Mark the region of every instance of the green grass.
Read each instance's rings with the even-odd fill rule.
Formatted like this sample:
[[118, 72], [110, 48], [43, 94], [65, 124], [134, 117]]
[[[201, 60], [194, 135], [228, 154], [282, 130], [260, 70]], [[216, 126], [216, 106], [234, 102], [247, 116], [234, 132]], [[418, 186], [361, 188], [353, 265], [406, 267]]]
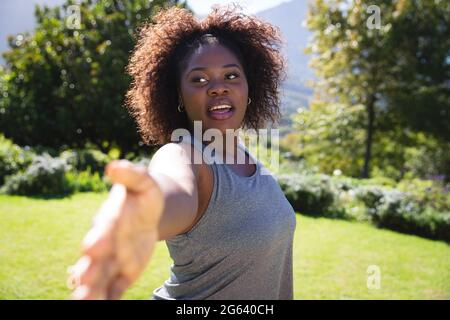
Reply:
[[[366, 224], [320, 218], [316, 219], [298, 215], [294, 246], [294, 281], [295, 299], [450, 299], [450, 247], [445, 243], [378, 229]], [[108, 194], [85, 193], [62, 199], [45, 200], [11, 196], [0, 196], [0, 299], [67, 299], [70, 295], [66, 285], [66, 269], [78, 259], [80, 241], [90, 226], [93, 215]], [[159, 242], [151, 261], [141, 278], [125, 295], [124, 299], [149, 299], [153, 289], [161, 285], [168, 276], [171, 262], [164, 242]], [[367, 269], [369, 265], [377, 265], [381, 271], [381, 289], [367, 289]]]

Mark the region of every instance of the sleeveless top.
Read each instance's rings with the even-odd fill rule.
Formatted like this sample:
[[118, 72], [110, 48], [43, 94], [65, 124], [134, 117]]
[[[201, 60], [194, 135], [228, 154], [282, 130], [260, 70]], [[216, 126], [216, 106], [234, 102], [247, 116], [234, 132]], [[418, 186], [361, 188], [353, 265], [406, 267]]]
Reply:
[[[295, 212], [282, 191], [275, 177], [264, 167], [262, 163], [250, 154], [246, 147], [239, 143], [238, 147], [245, 151], [256, 165], [256, 170], [252, 176], [241, 176], [236, 173], [226, 164], [215, 163], [209, 164], [212, 168], [214, 178], [212, 194], [208, 206], [200, 219], [188, 232], [174, 236], [165, 241], [173, 262], [170, 268], [170, 278], [161, 286], [153, 291], [153, 300], [243, 299], [266, 300], [293, 300], [293, 237], [296, 226]], [[206, 146], [193, 137], [187, 136], [199, 151], [203, 151]]]

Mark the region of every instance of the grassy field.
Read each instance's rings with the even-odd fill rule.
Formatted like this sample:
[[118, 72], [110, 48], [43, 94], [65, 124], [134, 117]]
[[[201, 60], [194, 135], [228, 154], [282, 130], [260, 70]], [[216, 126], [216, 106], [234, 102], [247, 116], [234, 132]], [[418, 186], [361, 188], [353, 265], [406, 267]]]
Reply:
[[[450, 299], [450, 247], [445, 243], [378, 229], [366, 224], [326, 219], [315, 219], [299, 215], [294, 246], [294, 281], [295, 299]], [[62, 199], [47, 200], [7, 196], [0, 196], [0, 299], [68, 299], [69, 293], [66, 284], [66, 269], [78, 258], [80, 241], [90, 226], [93, 215], [107, 194], [85, 193]], [[125, 295], [124, 299], [149, 299], [153, 289], [161, 285], [168, 276], [171, 262], [164, 242], [160, 242], [151, 261], [142, 277]], [[367, 289], [367, 268], [371, 265], [379, 266], [381, 273], [381, 285], [379, 289]]]

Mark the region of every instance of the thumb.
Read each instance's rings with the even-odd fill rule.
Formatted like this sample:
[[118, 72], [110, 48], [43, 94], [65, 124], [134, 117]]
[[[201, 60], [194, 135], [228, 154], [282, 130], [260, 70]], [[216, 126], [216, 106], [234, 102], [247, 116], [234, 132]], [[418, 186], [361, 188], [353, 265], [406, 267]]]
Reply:
[[153, 179], [149, 174], [146, 167], [142, 166], [135, 165], [127, 160], [116, 160], [111, 162], [106, 166], [105, 170], [105, 174], [112, 183], [117, 184], [121, 184], [125, 186], [129, 191], [133, 192], [137, 192], [148, 191], [148, 190], [156, 187], [156, 183]]

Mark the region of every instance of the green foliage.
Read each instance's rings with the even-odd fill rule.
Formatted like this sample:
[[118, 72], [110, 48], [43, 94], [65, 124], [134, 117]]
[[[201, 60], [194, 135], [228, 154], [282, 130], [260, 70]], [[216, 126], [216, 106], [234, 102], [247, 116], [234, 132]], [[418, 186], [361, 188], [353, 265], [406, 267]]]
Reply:
[[111, 183], [107, 182], [104, 178], [102, 178], [98, 172], [91, 173], [91, 171], [86, 171], [78, 172], [70, 171], [65, 174], [66, 178], [71, 189], [75, 192], [104, 192], [108, 191], [111, 187]]
[[73, 191], [64, 174], [71, 168], [64, 160], [58, 158], [54, 158], [47, 154], [43, 154], [34, 157], [33, 161], [29, 167], [23, 172], [19, 172], [12, 176], [8, 176], [4, 185], [0, 191], [7, 194], [26, 195], [56, 195], [67, 194]]
[[[332, 174], [336, 170], [340, 170], [345, 176], [358, 177], [363, 164], [364, 152], [364, 129], [361, 125], [364, 121], [364, 109], [360, 106], [345, 107], [341, 104], [327, 104], [314, 102], [309, 109], [302, 108], [292, 117], [294, 130], [280, 140], [280, 145], [284, 151], [292, 153], [293, 157], [305, 163], [307, 167], [316, 168], [319, 173]], [[442, 176], [445, 180], [450, 181], [450, 154], [446, 151], [450, 149], [450, 144], [439, 140], [430, 135], [405, 129], [394, 125], [391, 130], [376, 133], [373, 137], [373, 143], [370, 173], [372, 177], [382, 179], [391, 179], [397, 181], [414, 178], [428, 179], [434, 176]]]
[[398, 2], [393, 9], [392, 16], [385, 25], [389, 30], [386, 34], [385, 49], [390, 53], [385, 70], [386, 88], [383, 93], [387, 103], [388, 111], [392, 111], [401, 124], [415, 131], [420, 131], [428, 133], [439, 140], [450, 142], [450, 114], [449, 110], [450, 100], [450, 89], [448, 83], [450, 68], [449, 58], [450, 46], [450, 3], [446, 1], [432, 1], [422, 0], [418, 1], [404, 0]]
[[[450, 241], [450, 212], [444, 204], [448, 205], [449, 195], [444, 193], [442, 187], [433, 195], [425, 197], [422, 193], [424, 189], [415, 190], [415, 195], [414, 193], [402, 191], [407, 185], [409, 190], [413, 190], [417, 187], [423, 187], [426, 182], [418, 182], [410, 185], [405, 181], [398, 185], [396, 189], [372, 185], [359, 186], [354, 190], [356, 198], [364, 203], [368, 217], [375, 225], [405, 233], [414, 234], [429, 238]], [[434, 196], [442, 201], [437, 205], [433, 198]], [[438, 211], [435, 207], [439, 207]]]
[[[449, 32], [450, 18], [448, 14], [450, 4], [444, 1], [408, 0], [395, 1], [381, 0], [375, 2], [367, 0], [349, 2], [345, 0], [329, 1], [317, 0], [311, 3], [307, 22], [309, 28], [313, 31], [314, 39], [307, 52], [315, 54], [312, 60], [312, 65], [320, 78], [317, 84], [333, 99], [337, 96], [341, 102], [347, 102], [351, 105], [368, 102], [370, 96], [374, 96], [380, 112], [384, 109], [403, 125], [417, 131], [428, 132], [438, 138], [449, 139], [450, 134], [448, 106], [450, 102], [449, 88], [447, 85], [449, 68], [448, 55], [450, 48]], [[380, 10], [380, 25], [374, 29], [368, 26], [368, 20], [374, 14], [367, 9], [372, 5], [376, 5]], [[383, 100], [386, 102], [383, 109]]]
[[[440, 1], [419, 1], [403, 0], [394, 2], [386, 0], [375, 1], [318, 0], [311, 2], [307, 23], [314, 36], [307, 52], [313, 55], [311, 66], [315, 68], [318, 79], [315, 84], [315, 94], [310, 114], [303, 112], [295, 118], [303, 144], [298, 148], [302, 156], [313, 166], [319, 166], [323, 172], [329, 173], [338, 168], [347, 175], [357, 176], [360, 170], [361, 176], [384, 175], [399, 181], [408, 170], [417, 171], [414, 176], [424, 177], [430, 174], [448, 174], [448, 140], [450, 136], [450, 126], [448, 74], [450, 69], [448, 54], [450, 48], [448, 4]], [[379, 28], [369, 28], [367, 23], [373, 12], [367, 11], [370, 5], [375, 5], [380, 9], [381, 21]], [[421, 131], [433, 144], [425, 148], [419, 143]], [[439, 162], [435, 165], [426, 163], [426, 159], [439, 154]], [[412, 153], [420, 154], [417, 163], [408, 156]]]
[[356, 198], [364, 203], [364, 204], [367, 208], [369, 213], [373, 213], [375, 212], [377, 207], [380, 203], [384, 196], [384, 190], [382, 187], [376, 186], [359, 186], [355, 191]]
[[81, 172], [82, 171], [90, 170], [92, 172], [103, 174], [104, 169], [111, 160], [109, 156], [105, 154], [98, 150], [92, 149], [70, 149], [72, 150], [67, 150], [61, 153], [60, 156], [63, 159], [69, 164], [77, 171]]
[[286, 197], [294, 209], [295, 210], [308, 215], [319, 216], [331, 216], [336, 213], [332, 208], [335, 199], [333, 191], [328, 177], [324, 175], [315, 175], [285, 174], [278, 175], [278, 181]]
[[32, 162], [33, 152], [28, 150], [25, 150], [16, 145], [10, 140], [5, 138], [4, 135], [0, 134], [0, 187], [4, 182], [6, 176], [14, 174], [24, 169]]
[[431, 177], [442, 176], [445, 182], [450, 183], [450, 153], [447, 151], [450, 150], [450, 142], [442, 142], [427, 135], [419, 133], [416, 137], [416, 141], [415, 145], [410, 147], [405, 150], [405, 169], [407, 178], [417, 178], [430, 179]]
[[[331, 177], [321, 174], [306, 175], [291, 172], [278, 175], [278, 181], [287, 199], [295, 210], [308, 215], [328, 217], [368, 222], [381, 227], [434, 239], [438, 239], [450, 242], [450, 211], [448, 207], [450, 203], [449, 193], [444, 186], [432, 181], [404, 181], [398, 184], [393, 180], [380, 177], [369, 179], [359, 179], [343, 176], [335, 176]], [[408, 189], [412, 191], [407, 193], [404, 189]]]
[[[299, 108], [298, 113], [292, 117], [293, 121], [293, 127], [295, 132], [282, 139], [281, 144], [291, 149], [295, 156], [303, 158], [309, 167], [316, 167], [321, 173], [331, 174], [336, 170], [341, 170], [342, 173], [349, 176], [358, 176], [362, 163], [364, 148], [364, 130], [361, 126], [364, 116], [364, 110], [362, 106], [358, 105], [347, 108], [341, 104], [334, 104], [312, 103], [309, 110], [304, 108]], [[288, 140], [293, 138], [293, 142]]]
[[[20, 145], [39, 146], [58, 148], [82, 148], [88, 143], [105, 152], [110, 148], [117, 147], [124, 153], [142, 149], [142, 143], [139, 138], [134, 122], [123, 106], [125, 93], [131, 81], [124, 71], [130, 52], [134, 45], [133, 32], [143, 22], [151, 18], [156, 11], [162, 7], [174, 5], [185, 6], [177, 1], [159, 0], [134, 0], [130, 1], [114, 0], [85, 0], [79, 1], [67, 0], [62, 6], [50, 9], [46, 7], [36, 7], [37, 26], [31, 34], [21, 34], [10, 38], [10, 50], [3, 54], [6, 66], [0, 73], [0, 129]], [[80, 10], [80, 25], [72, 27], [68, 9], [70, 5], [77, 5]]]
[[8, 194], [25, 195], [31, 196], [36, 195], [42, 196], [49, 195], [62, 195], [74, 192], [84, 192], [88, 191], [101, 192], [109, 190], [111, 184], [102, 177], [105, 165], [111, 160], [108, 156], [95, 149], [67, 150], [58, 157], [53, 157], [46, 153], [39, 155], [34, 154], [30, 151], [25, 151], [8, 140], [0, 137], [1, 141], [0, 146], [1, 167], [2, 173], [6, 176], [6, 181], [0, 192]]
[[385, 190], [383, 195], [373, 214], [374, 223], [379, 226], [406, 233], [418, 235], [434, 239], [444, 240], [450, 243], [450, 212], [438, 212], [429, 208], [424, 208], [414, 201], [410, 194], [396, 190]]
[[449, 185], [445, 186], [442, 182], [430, 180], [412, 179], [410, 180], [403, 180], [396, 185], [397, 189], [406, 192], [410, 193], [416, 202], [423, 206], [428, 206], [432, 208], [437, 211], [450, 211], [450, 190]]

